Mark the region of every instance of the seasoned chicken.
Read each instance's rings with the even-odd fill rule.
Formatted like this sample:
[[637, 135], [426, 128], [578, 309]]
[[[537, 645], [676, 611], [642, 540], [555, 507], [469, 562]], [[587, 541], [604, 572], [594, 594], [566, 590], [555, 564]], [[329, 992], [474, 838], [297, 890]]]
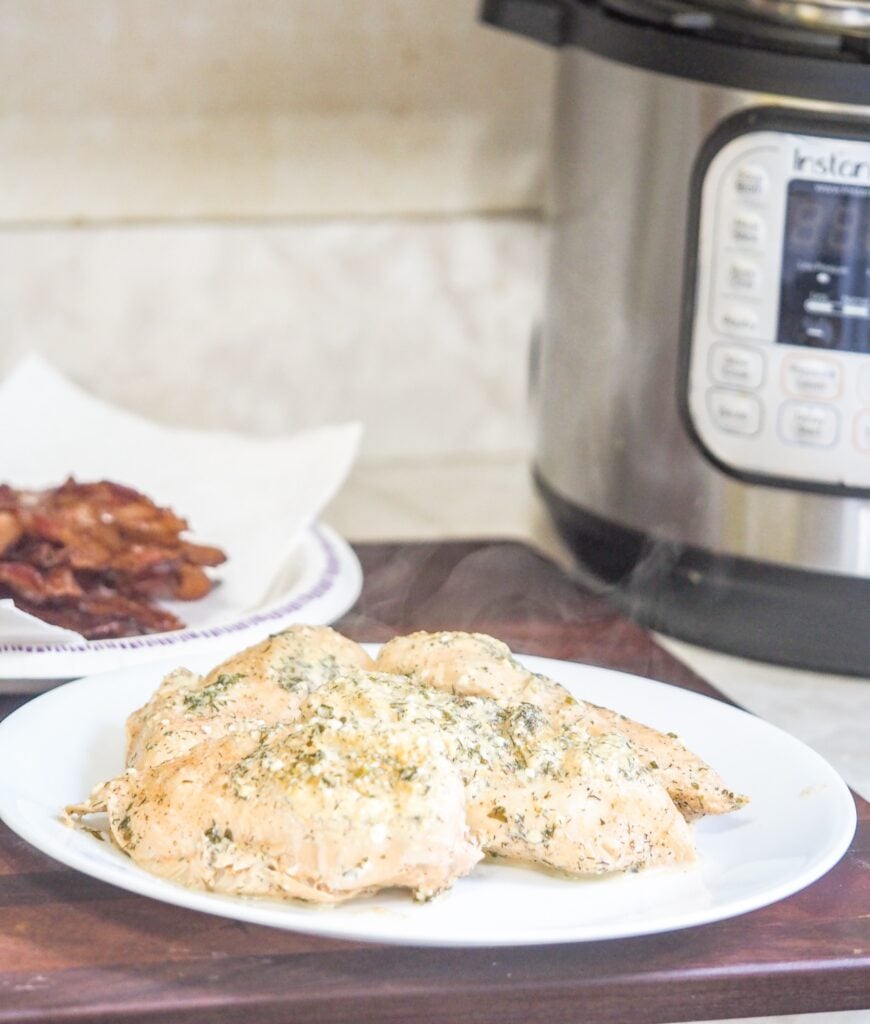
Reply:
[[72, 814], [106, 810], [113, 840], [143, 868], [188, 887], [249, 896], [288, 897], [330, 903], [390, 886], [410, 887], [418, 898], [429, 898], [471, 870], [482, 854], [466, 821], [463, 785], [456, 769], [439, 746], [416, 734], [399, 733], [368, 723], [361, 729], [324, 727], [315, 719], [268, 736], [253, 748], [232, 736], [202, 743], [185, 754], [141, 772], [131, 769], [96, 792], [87, 806], [70, 809]]
[[737, 809], [745, 803], [745, 797], [735, 794], [714, 770], [682, 744], [674, 734], [664, 734], [608, 709], [572, 697], [564, 687], [542, 675], [531, 672], [519, 663], [505, 644], [486, 635], [451, 632], [426, 633], [418, 632], [391, 640], [380, 650], [376, 665], [382, 671], [409, 674], [434, 687], [456, 694], [487, 696], [508, 705], [524, 701], [587, 730], [593, 735], [619, 734], [627, 739], [642, 762], [662, 783], [687, 820], [710, 814], [721, 814]]
[[464, 781], [467, 818], [485, 852], [546, 865], [572, 874], [601, 873], [694, 859], [693, 836], [666, 792], [642, 766], [627, 742], [614, 735], [593, 737], [525, 703], [506, 708], [486, 697], [457, 697], [405, 677], [383, 673], [358, 673], [335, 679], [313, 691], [303, 703], [303, 718], [323, 716], [330, 722], [387, 724], [387, 729], [425, 736], [433, 743], [439, 742]]
[[[476, 634], [416, 634], [387, 643], [374, 666], [362, 648], [324, 627], [295, 627], [231, 658], [202, 678], [180, 670], [168, 676], [152, 699], [128, 720], [128, 770], [67, 811], [76, 818], [105, 811], [113, 840], [143, 868], [186, 885], [223, 892], [335, 902], [395, 885], [425, 899], [452, 884], [486, 853], [547, 866], [569, 874], [593, 874], [689, 861], [695, 856], [691, 830], [667, 789], [692, 788], [693, 777], [652, 767], [645, 729], [602, 709], [576, 702], [559, 684], [525, 671], [499, 642]], [[701, 763], [680, 746], [670, 761], [697, 773]], [[653, 740], [670, 748], [674, 741], [653, 732]]]
[[127, 766], [143, 768], [182, 754], [207, 738], [217, 739], [229, 733], [246, 734], [257, 741], [265, 727], [297, 719], [300, 697], [306, 688], [316, 686], [344, 668], [372, 668], [374, 663], [362, 647], [327, 627], [294, 626], [228, 659], [203, 678], [181, 669], [169, 674], [146, 705], [132, 714], [127, 722]]

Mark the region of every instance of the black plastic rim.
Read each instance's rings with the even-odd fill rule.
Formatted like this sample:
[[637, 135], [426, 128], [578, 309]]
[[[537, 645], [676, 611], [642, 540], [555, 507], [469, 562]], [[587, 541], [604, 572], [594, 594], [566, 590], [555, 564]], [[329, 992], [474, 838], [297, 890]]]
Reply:
[[556, 525], [574, 553], [579, 565], [599, 582], [606, 585], [615, 604], [628, 615], [647, 626], [686, 641], [737, 656], [804, 669], [856, 676], [870, 676], [870, 579], [801, 570], [730, 556], [723, 556], [620, 526], [569, 502], [550, 487], [536, 469], [535, 480]]
[[868, 51], [832, 34], [820, 34], [828, 48], [786, 41], [778, 36], [775, 26], [756, 26], [743, 32], [720, 29], [712, 12], [709, 25], [698, 27], [653, 22], [642, 17], [631, 18], [592, 3], [562, 2], [543, 3], [539, 0], [484, 0], [480, 15], [486, 22], [553, 45], [574, 45], [605, 58], [641, 69], [709, 84], [772, 95], [870, 107], [870, 67]]

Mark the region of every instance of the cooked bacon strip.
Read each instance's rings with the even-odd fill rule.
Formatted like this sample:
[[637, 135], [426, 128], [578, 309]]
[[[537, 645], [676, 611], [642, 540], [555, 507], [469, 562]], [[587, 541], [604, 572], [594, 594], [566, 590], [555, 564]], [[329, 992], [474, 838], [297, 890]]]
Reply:
[[213, 567], [221, 564], [226, 560], [226, 556], [221, 549], [211, 546], [182, 542], [182, 547], [187, 562], [195, 565]]
[[75, 629], [92, 638], [174, 630], [184, 625], [178, 618], [153, 606], [154, 599], [197, 600], [208, 594], [214, 584], [203, 568], [220, 565], [227, 557], [219, 548], [183, 541], [179, 535], [189, 527], [185, 520], [131, 488], [109, 481], [79, 483], [71, 478], [58, 487], [45, 490], [18, 490], [0, 483], [0, 597], [12, 597], [16, 604], [49, 622]]
[[14, 514], [8, 511], [0, 511], [0, 555], [19, 540], [23, 534], [23, 530]]
[[179, 571], [177, 596], [183, 600], [196, 600], [206, 595], [210, 589], [211, 585], [209, 578], [200, 567], [186, 564], [180, 567]]
[[130, 596], [152, 599], [195, 600], [205, 596], [211, 590], [212, 582], [202, 569], [197, 566], [183, 564], [165, 573], [154, 573], [148, 576], [135, 579], [128, 583], [119, 583], [119, 591]]
[[76, 631], [90, 639], [114, 638], [175, 630], [183, 627], [183, 622], [169, 612], [157, 609], [143, 602], [138, 602], [116, 595], [107, 596], [87, 595], [74, 604], [53, 606], [31, 605], [26, 601], [15, 600], [18, 607], [54, 625]]
[[44, 573], [29, 565], [12, 562], [0, 562], [0, 584], [4, 584], [12, 591], [30, 601], [39, 604], [70, 598], [78, 598], [84, 593], [70, 570], [65, 568], [56, 568]]

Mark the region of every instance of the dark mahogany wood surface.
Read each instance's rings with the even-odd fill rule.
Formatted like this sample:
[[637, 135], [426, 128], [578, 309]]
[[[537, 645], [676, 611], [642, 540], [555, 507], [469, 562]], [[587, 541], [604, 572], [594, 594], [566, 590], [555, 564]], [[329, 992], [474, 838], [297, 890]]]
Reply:
[[[870, 805], [858, 799], [859, 829], [848, 855], [828, 875], [804, 891], [773, 906], [721, 923], [636, 939], [542, 947], [448, 950], [377, 946], [319, 938], [253, 926], [164, 905], [90, 879], [51, 861], [0, 825], [0, 1022], [65, 1021], [274, 1024], [409, 1024], [539, 1024], [673, 1021], [870, 1007]], [[521, 651], [616, 667], [709, 694], [713, 690], [653, 642], [646, 631], [626, 621], [603, 600], [582, 590], [552, 565], [519, 543], [460, 543], [359, 546], [366, 582], [361, 600], [339, 627], [359, 640], [380, 640], [410, 629], [458, 628], [493, 633]], [[0, 715], [7, 714], [27, 698], [2, 697]]]

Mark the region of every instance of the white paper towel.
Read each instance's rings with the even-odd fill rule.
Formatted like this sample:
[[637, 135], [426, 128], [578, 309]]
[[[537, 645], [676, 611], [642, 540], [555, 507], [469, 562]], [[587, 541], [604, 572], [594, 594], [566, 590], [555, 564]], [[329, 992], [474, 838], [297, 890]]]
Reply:
[[[80, 483], [108, 479], [135, 488], [186, 519], [192, 528], [186, 539], [223, 548], [228, 561], [210, 573], [221, 582], [204, 601], [170, 605], [186, 622], [223, 619], [259, 606], [304, 532], [316, 519], [347, 477], [359, 445], [361, 426], [357, 423], [330, 425], [279, 438], [251, 438], [229, 432], [171, 428], [159, 425], [88, 395], [43, 360], [33, 355], [17, 366], [0, 386], [0, 480], [15, 488], [44, 488], [58, 485], [72, 474]], [[0, 639], [47, 642], [67, 640], [71, 634], [23, 614], [4, 601], [0, 613]]]

